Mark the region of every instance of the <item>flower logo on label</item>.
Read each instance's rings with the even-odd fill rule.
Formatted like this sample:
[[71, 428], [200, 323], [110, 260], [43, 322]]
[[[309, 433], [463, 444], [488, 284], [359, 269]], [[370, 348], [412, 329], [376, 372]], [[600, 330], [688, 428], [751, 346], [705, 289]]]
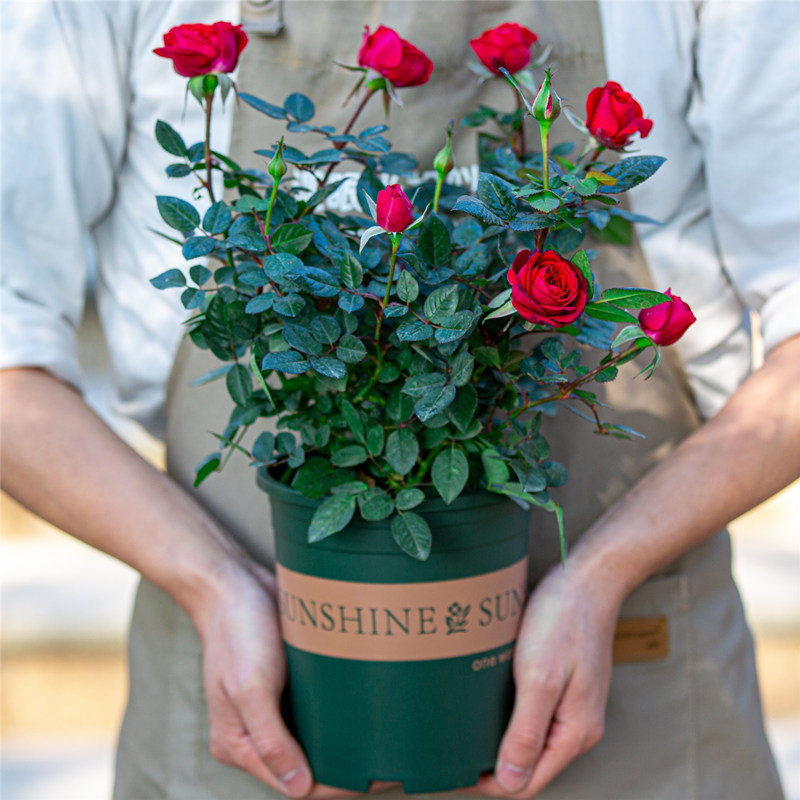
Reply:
[[462, 607], [459, 603], [455, 602], [448, 607], [448, 615], [445, 620], [447, 625], [447, 635], [460, 632], [466, 632], [468, 622], [467, 618], [470, 611], [471, 604]]

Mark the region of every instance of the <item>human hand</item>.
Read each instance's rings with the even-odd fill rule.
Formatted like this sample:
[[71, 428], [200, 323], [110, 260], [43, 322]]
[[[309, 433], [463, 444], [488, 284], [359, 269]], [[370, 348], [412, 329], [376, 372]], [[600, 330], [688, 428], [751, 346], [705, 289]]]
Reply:
[[206, 614], [196, 623], [203, 643], [203, 677], [208, 708], [211, 755], [221, 763], [241, 769], [289, 797], [331, 798], [355, 796], [355, 793], [316, 784], [302, 749], [289, 732], [280, 713], [280, 700], [286, 678], [285, 657], [279, 629], [273, 575], [254, 565], [248, 565], [247, 569], [233, 569], [222, 583], [224, 590]]
[[595, 746], [601, 740], [611, 673], [613, 636], [621, 600], [600, 589], [596, 592], [572, 575], [568, 569], [557, 566], [544, 577], [528, 601], [515, 650], [514, 663], [516, 698], [512, 717], [500, 746], [494, 774], [485, 776], [469, 792], [499, 797], [532, 798], [575, 758]]

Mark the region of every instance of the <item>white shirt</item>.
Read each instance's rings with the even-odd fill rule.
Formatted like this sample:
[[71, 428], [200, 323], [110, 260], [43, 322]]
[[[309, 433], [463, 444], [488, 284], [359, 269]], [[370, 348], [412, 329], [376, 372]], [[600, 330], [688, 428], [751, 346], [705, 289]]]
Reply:
[[[159, 431], [166, 383], [185, 315], [177, 291], [158, 292], [148, 279], [182, 262], [176, 247], [146, 230], [165, 230], [154, 201], [155, 194], [182, 195], [186, 181], [168, 181], [163, 170], [173, 159], [154, 140], [156, 119], [171, 121], [190, 143], [203, 139], [199, 105], [190, 98], [182, 119], [175, 119], [184, 84], [168, 62], [151, 54], [169, 27], [190, 21], [238, 20], [239, 3], [226, 0], [172, 2], [4, 3], [3, 8], [3, 131], [2, 332], [0, 367], [41, 366], [76, 386], [82, 385], [75, 336], [82, 312], [88, 264], [87, 235], [91, 232], [98, 257], [97, 293], [118, 392], [120, 410]], [[637, 98], [654, 125], [645, 150], [669, 158], [655, 177], [631, 193], [632, 210], [663, 221], [662, 227], [641, 226], [642, 244], [658, 289], [670, 288], [691, 305], [699, 321], [678, 344], [701, 411], [706, 417], [717, 410], [745, 377], [751, 361], [746, 309], [759, 311], [767, 350], [800, 331], [800, 193], [790, 162], [800, 128], [800, 3], [766, 2], [600, 0], [608, 74]], [[215, 115], [214, 149], [226, 150], [231, 113]]]

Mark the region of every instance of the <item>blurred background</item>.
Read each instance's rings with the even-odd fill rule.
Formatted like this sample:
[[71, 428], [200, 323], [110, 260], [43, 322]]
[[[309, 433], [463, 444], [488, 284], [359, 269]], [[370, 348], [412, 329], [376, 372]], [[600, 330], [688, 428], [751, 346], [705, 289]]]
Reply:
[[[126, 691], [125, 633], [136, 581], [133, 571], [34, 518], [4, 495], [0, 503], [0, 796], [4, 800], [107, 800], [111, 794], [114, 740], [124, 707]], [[741, 518], [732, 527], [735, 543], [735, 571], [754, 632], [768, 732], [777, 756], [788, 800], [800, 800], [800, 531], [800, 484], [795, 484], [776, 498]], [[91, 304], [85, 316], [81, 339], [89, 402], [118, 432], [155, 463], [163, 462], [163, 448], [133, 425], [111, 415], [105, 351], [96, 314]]]

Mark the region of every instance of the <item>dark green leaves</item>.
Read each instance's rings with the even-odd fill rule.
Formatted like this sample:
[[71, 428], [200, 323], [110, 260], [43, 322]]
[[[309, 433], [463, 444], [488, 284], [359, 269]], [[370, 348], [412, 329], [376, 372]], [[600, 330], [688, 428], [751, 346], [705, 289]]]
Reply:
[[439, 453], [432, 464], [431, 475], [435, 488], [444, 501], [449, 504], [461, 493], [469, 475], [469, 467], [466, 456], [461, 450], [453, 446]]
[[615, 184], [610, 186], [603, 186], [599, 191], [614, 194], [626, 191], [638, 185], [655, 173], [665, 161], [665, 158], [654, 156], [633, 156], [619, 161], [606, 170], [606, 174], [617, 179]]
[[356, 507], [356, 497], [348, 494], [337, 494], [325, 498], [314, 514], [308, 532], [308, 541], [312, 543], [317, 542], [345, 528], [352, 518]]
[[407, 553], [418, 560], [424, 561], [429, 557], [432, 543], [431, 531], [426, 521], [419, 515], [411, 510], [406, 512], [400, 512], [392, 518], [391, 525], [392, 536], [398, 545]]
[[157, 196], [156, 200], [159, 212], [163, 220], [171, 227], [182, 232], [189, 233], [195, 230], [200, 224], [200, 216], [198, 211], [188, 202], [179, 198], [166, 196]]
[[187, 150], [185, 143], [180, 134], [171, 127], [168, 123], [158, 120], [155, 127], [155, 136], [158, 142], [165, 151], [173, 155], [180, 156], [186, 156]]
[[419, 452], [419, 444], [413, 432], [407, 428], [402, 428], [391, 433], [387, 438], [385, 448], [386, 458], [391, 468], [399, 475], [405, 475], [411, 470], [416, 462]]

